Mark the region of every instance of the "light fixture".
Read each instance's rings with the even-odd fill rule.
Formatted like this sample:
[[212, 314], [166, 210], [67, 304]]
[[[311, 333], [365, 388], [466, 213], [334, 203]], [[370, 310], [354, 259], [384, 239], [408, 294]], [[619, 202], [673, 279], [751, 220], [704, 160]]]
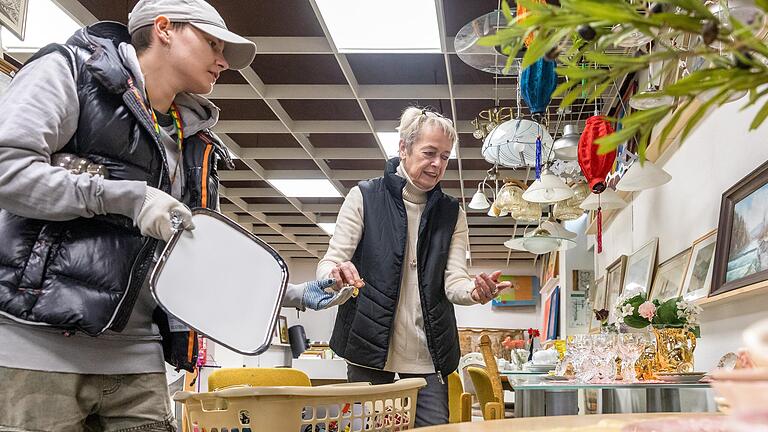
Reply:
[[[436, 6], [434, 0], [390, 0], [383, 2], [372, 0], [341, 1], [337, 0], [316, 0], [316, 4], [334, 43], [339, 52], [344, 53], [355, 52], [419, 53], [417, 52], [437, 53], [441, 52], [441, 45]], [[370, 15], [375, 10], [375, 19], [367, 19]]]
[[[720, 25], [727, 29], [732, 29], [730, 18], [734, 18], [750, 28], [751, 28], [756, 38], [760, 40], [764, 39], [768, 33], [768, 15], [758, 6], [754, 0], [707, 0], [706, 4], [710, 12], [720, 21]], [[717, 49], [723, 49], [722, 41], [716, 40], [709, 45]]]
[[484, 192], [485, 186], [485, 180], [479, 184], [477, 192], [474, 194], [472, 199], [468, 205], [469, 208], [479, 210], [483, 210], [491, 207], [491, 203], [488, 201], [487, 197]]
[[492, 108], [486, 109], [479, 112], [476, 118], [470, 122], [474, 126], [473, 137], [479, 140], [482, 140], [498, 126], [504, 122], [513, 118], [512, 113], [512, 107], [501, 107], [497, 106]]
[[578, 145], [580, 137], [576, 125], [568, 124], [564, 126], [563, 136], [554, 142], [553, 147], [556, 158], [564, 160], [576, 160], [577, 158]]
[[[636, 29], [633, 29], [621, 37], [615, 42], [615, 45], [624, 48], [636, 48], [645, 45], [650, 42], [654, 38]], [[621, 24], [617, 24], [612, 27], [612, 33], [616, 33], [625, 32], [624, 28]]]
[[335, 231], [336, 223], [317, 223], [318, 226], [325, 232], [330, 236], [334, 236], [333, 235]]
[[562, 246], [568, 245], [569, 248], [576, 244], [573, 240], [554, 236], [546, 229], [540, 226], [522, 237], [511, 239], [505, 242], [504, 245], [511, 249], [528, 251], [537, 255], [551, 252], [558, 249]]
[[[628, 102], [631, 107], [640, 110], [647, 110], [672, 105], [674, 102], [674, 97], [661, 93], [659, 86], [655, 84], [654, 80], [660, 80], [660, 77], [654, 76], [653, 67], [654, 63], [650, 63], [648, 68], [648, 72], [647, 76], [648, 80], [646, 90], [632, 96]], [[651, 54], [651, 50], [649, 47], [649, 55]], [[661, 69], [663, 70], [663, 61]]]
[[542, 166], [553, 158], [550, 151], [553, 141], [551, 136], [544, 126], [531, 120], [521, 119], [513, 119], [503, 123], [494, 129], [484, 140], [481, 152], [485, 160], [492, 164], [512, 168], [516, 168], [524, 166], [535, 166], [536, 144], [537, 137], [541, 137], [542, 149]]
[[498, 207], [495, 202], [491, 204], [490, 208], [487, 214], [488, 216], [497, 218], [499, 217], [503, 217], [509, 215], [509, 212]]
[[507, 181], [498, 192], [496, 196], [495, 204], [499, 209], [511, 212], [519, 210], [524, 204], [524, 200], [522, 199], [523, 189], [519, 186], [511, 181]]
[[624, 207], [628, 204], [611, 188], [607, 188], [600, 194], [590, 194], [582, 203], [579, 207], [585, 210], [597, 210], [599, 206], [604, 210], [619, 209]]
[[[81, 26], [54, 2], [50, 0], [29, 1], [23, 42], [0, 24], [0, 41], [2, 41], [2, 49], [10, 53], [33, 53], [51, 43], [65, 43]], [[24, 4], [20, 2], [7, 3], [3, 4]]]
[[542, 215], [542, 209], [540, 204], [533, 202], [523, 201], [524, 205], [520, 209], [511, 212], [511, 216], [518, 222], [528, 223], [533, 222], [537, 222], [541, 219]]
[[655, 165], [653, 162], [646, 160], [641, 164], [640, 160], [636, 159], [619, 181], [616, 186], [616, 190], [627, 191], [638, 191], [657, 187], [667, 183], [671, 180], [672, 176], [664, 170]]
[[523, 199], [527, 201], [541, 203], [549, 203], [561, 201], [573, 197], [574, 193], [561, 179], [553, 174], [546, 168], [542, 173], [539, 180], [533, 182], [522, 195]]
[[577, 236], [577, 234], [567, 229], [560, 223], [559, 223], [550, 216], [547, 220], [543, 221], [540, 226], [550, 232], [554, 237], [558, 237], [565, 238], [571, 240], [575, 239]]
[[566, 221], [569, 220], [573, 220], [577, 219], [583, 215], [584, 210], [578, 207], [578, 204], [574, 205], [571, 199], [567, 199], [554, 204], [552, 211], [553, 216], [557, 219]]
[[305, 197], [340, 197], [342, 196], [329, 180], [325, 179], [267, 179], [269, 183], [286, 197], [294, 197], [298, 198]]
[[[383, 147], [387, 157], [388, 158], [399, 156], [399, 151], [400, 137], [399, 132], [376, 132], [376, 134]], [[449, 158], [452, 159], [456, 159], [455, 146], [451, 151]]]

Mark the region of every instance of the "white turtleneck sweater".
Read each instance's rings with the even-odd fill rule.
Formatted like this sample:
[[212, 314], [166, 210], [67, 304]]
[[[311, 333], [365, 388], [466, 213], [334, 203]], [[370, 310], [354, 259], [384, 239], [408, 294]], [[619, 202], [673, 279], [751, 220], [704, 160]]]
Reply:
[[[417, 236], [421, 217], [427, 200], [426, 191], [420, 190], [410, 179], [401, 164], [396, 173], [407, 180], [402, 194], [407, 214], [408, 223], [407, 227], [408, 235], [398, 303], [392, 330], [390, 336], [388, 355], [384, 370], [393, 372], [421, 374], [434, 373], [435, 369], [427, 344], [419, 292], [417, 267], [410, 264], [416, 259]], [[337, 264], [351, 260], [361, 238], [364, 226], [363, 215], [363, 197], [358, 187], [354, 187], [348, 194], [340, 210], [334, 234], [331, 238], [328, 251], [318, 265], [316, 278], [321, 279], [329, 277], [333, 269]], [[452, 239], [445, 274], [445, 290], [447, 298], [454, 304], [463, 305], [475, 304], [471, 297], [471, 293], [474, 288], [474, 281], [468, 274], [466, 266], [466, 252], [468, 228], [465, 212], [460, 208]]]

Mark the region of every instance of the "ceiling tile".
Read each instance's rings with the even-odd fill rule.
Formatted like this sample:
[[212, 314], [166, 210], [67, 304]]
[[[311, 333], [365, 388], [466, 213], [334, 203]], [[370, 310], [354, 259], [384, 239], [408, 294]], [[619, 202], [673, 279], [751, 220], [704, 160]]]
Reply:
[[262, 99], [220, 99], [211, 101], [220, 108], [220, 120], [277, 120], [276, 115]]
[[249, 148], [297, 148], [302, 146], [295, 140], [293, 136], [289, 134], [266, 134], [244, 133], [231, 133], [227, 135], [234, 140], [240, 147]]
[[289, 99], [280, 101], [282, 106], [293, 120], [365, 120], [364, 115], [357, 101], [348, 99], [332, 99], [328, 100], [316, 99]]
[[[297, 199], [303, 204], [342, 204], [345, 198], [339, 197], [301, 197]], [[355, 181], [353, 186], [357, 184]]]
[[399, 120], [402, 113], [408, 106], [426, 107], [432, 110], [440, 113], [448, 118], [452, 118], [450, 99], [444, 99], [439, 100], [433, 99], [424, 99], [420, 100], [416, 99], [411, 100], [383, 99], [369, 99], [367, 101], [375, 120]]
[[348, 147], [353, 148], [357, 147], [372, 148], [378, 148], [374, 134], [309, 134], [309, 139], [313, 146], [320, 148], [337, 148]]
[[381, 160], [370, 159], [362, 160], [349, 159], [345, 160], [326, 160], [327, 163], [332, 170], [367, 170], [384, 171], [385, 161], [382, 156]]
[[[464, 0], [443, 0], [443, 7], [445, 14], [445, 20], [446, 34], [451, 37], [455, 36], [462, 27], [474, 19], [480, 16], [496, 10], [498, 5], [498, 0], [474, 0], [470, 1]], [[514, 2], [510, 1], [511, 7], [515, 7]]]
[[307, 55], [301, 55], [257, 54], [251, 66], [265, 84], [348, 84], [334, 56], [317, 54]]
[[265, 170], [277, 170], [281, 171], [292, 170], [317, 170], [319, 169], [316, 163], [310, 159], [288, 159], [284, 160], [280, 159], [265, 159], [257, 161]]
[[227, 188], [271, 188], [271, 186], [268, 182], [259, 180], [241, 180], [237, 181], [221, 181], [220, 184]]
[[348, 54], [347, 58], [359, 84], [363, 85], [378, 84], [447, 84], [447, 78], [443, 54]]
[[458, 135], [461, 148], [481, 148], [484, 142], [475, 138], [472, 134], [466, 133], [462, 133]]
[[249, 204], [289, 204], [288, 200], [284, 198], [278, 197], [243, 197], [242, 199]]

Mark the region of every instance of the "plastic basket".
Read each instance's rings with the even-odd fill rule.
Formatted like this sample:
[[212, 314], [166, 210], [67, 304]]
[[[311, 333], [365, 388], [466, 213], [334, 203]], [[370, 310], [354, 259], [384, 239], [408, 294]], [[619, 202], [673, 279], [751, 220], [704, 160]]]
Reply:
[[324, 432], [399, 431], [413, 429], [418, 389], [427, 385], [423, 378], [411, 378], [384, 385], [346, 384], [315, 387], [237, 387], [206, 393], [178, 392], [172, 398], [184, 404], [189, 432]]

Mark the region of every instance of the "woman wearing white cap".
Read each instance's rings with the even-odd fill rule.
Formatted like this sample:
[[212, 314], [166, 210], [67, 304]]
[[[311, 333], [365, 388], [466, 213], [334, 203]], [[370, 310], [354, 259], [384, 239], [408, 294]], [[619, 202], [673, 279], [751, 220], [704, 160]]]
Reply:
[[[172, 234], [170, 214], [181, 215], [184, 229], [193, 229], [189, 207], [218, 208], [218, 164], [232, 165], [220, 141], [209, 131], [218, 121], [218, 108], [198, 94], [208, 94], [222, 70], [247, 68], [255, 56], [255, 44], [229, 31], [217, 11], [202, 0], [141, 0], [132, 11], [127, 25], [103, 21], [80, 30], [63, 45], [49, 45], [34, 56], [20, 71], [0, 100], [0, 236], [0, 384], [0, 430], [25, 431], [93, 430], [174, 431], [175, 425], [166, 386], [164, 359], [178, 368], [193, 369], [196, 358], [196, 335], [157, 308], [145, 282], [157, 251]], [[334, 305], [334, 297], [320, 291], [331, 280], [293, 286], [286, 299], [294, 306], [316, 308]], [[84, 166], [70, 166], [73, 160], [86, 161]]]

